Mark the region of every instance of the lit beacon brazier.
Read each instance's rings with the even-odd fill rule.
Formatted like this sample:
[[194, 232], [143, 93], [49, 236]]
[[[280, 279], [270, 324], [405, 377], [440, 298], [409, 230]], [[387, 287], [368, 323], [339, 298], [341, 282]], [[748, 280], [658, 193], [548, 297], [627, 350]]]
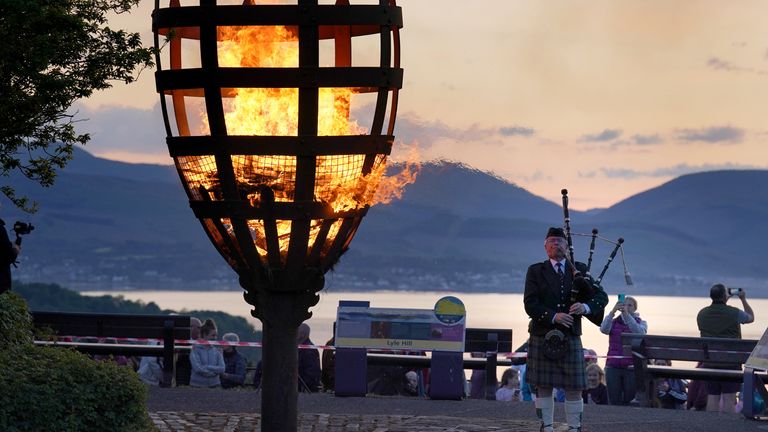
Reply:
[[318, 302], [326, 273], [348, 247], [369, 207], [392, 146], [398, 94], [402, 84], [399, 41], [402, 15], [394, 0], [381, 0], [378, 4], [352, 5], [344, 0], [331, 4], [300, 0], [296, 3], [261, 5], [249, 0], [239, 4], [202, 0], [197, 4], [172, 0], [166, 8], [156, 0], [153, 21], [157, 59], [156, 85], [161, 97], [168, 146], [194, 212], [214, 246], [238, 274], [245, 300], [253, 306], [252, 314], [263, 322], [263, 368], [262, 431], [296, 430], [297, 366], [297, 326], [312, 315], [307, 309]]

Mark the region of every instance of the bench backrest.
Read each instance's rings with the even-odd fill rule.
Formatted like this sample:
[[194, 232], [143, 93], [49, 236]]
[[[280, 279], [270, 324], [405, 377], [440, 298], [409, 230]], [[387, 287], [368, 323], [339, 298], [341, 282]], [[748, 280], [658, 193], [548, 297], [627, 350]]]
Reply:
[[190, 317], [178, 315], [148, 315], [126, 314], [83, 313], [32, 311], [32, 315], [35, 328], [42, 328], [48, 327], [61, 336], [148, 338], [163, 338], [166, 321], [173, 321], [173, 339], [190, 339]]
[[647, 358], [714, 363], [744, 363], [756, 345], [758, 340], [733, 339], [702, 337], [691, 337], [630, 334], [622, 334], [622, 342], [624, 349], [624, 355], [631, 356], [633, 351], [641, 354]]
[[512, 329], [469, 328], [465, 328], [465, 352], [512, 352]]

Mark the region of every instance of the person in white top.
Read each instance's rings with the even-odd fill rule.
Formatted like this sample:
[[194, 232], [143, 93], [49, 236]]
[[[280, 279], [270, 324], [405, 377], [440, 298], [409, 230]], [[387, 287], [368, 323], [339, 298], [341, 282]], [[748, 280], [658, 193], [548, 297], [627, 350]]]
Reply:
[[520, 382], [517, 370], [510, 368], [505, 370], [502, 376], [501, 385], [496, 392], [496, 400], [501, 401], [521, 401], [520, 388]]
[[[139, 367], [137, 371], [141, 380], [145, 383], [154, 386], [158, 386], [162, 377], [162, 357], [143, 356], [141, 359]], [[158, 341], [151, 341], [148, 345], [159, 345]]]
[[[225, 364], [223, 355], [220, 349], [208, 344], [200, 343], [193, 346], [190, 356], [191, 370], [190, 385], [194, 387], [221, 387], [220, 376], [225, 370]], [[214, 341], [218, 339], [216, 326], [214, 320], [208, 319], [202, 325], [200, 334], [203, 339]]]

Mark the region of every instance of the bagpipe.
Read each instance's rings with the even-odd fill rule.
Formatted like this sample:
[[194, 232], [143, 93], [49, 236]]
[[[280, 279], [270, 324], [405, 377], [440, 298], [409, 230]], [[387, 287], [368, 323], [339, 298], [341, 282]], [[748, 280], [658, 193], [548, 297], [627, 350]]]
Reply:
[[[599, 236], [597, 227], [592, 229], [589, 253], [584, 274], [577, 268], [574, 256], [574, 249], [573, 236], [590, 236], [589, 234], [572, 233], [570, 215], [568, 205], [568, 189], [561, 189], [564, 220], [564, 228], [568, 249], [565, 257], [573, 273], [573, 281], [571, 289], [569, 303], [565, 306], [566, 310], [580, 298], [595, 289], [603, 290], [601, 283], [612, 262], [613, 262], [620, 250], [626, 284], [629, 286], [633, 285], [624, 257], [623, 247], [624, 239], [620, 237], [615, 241], [610, 240]], [[548, 332], [544, 338], [545, 342], [543, 348], [544, 355], [549, 359], [558, 360], [565, 356], [569, 349], [568, 337], [559, 329], [555, 329]], [[613, 248], [606, 262], [597, 278], [592, 278], [591, 270], [597, 239], [612, 244]], [[603, 310], [593, 311], [585, 318], [599, 326], [603, 316]]]
[[[591, 278], [595, 286], [602, 288], [601, 283], [611, 264], [619, 253], [621, 257], [626, 285], [632, 286], [633, 282], [625, 260], [623, 246], [625, 240], [621, 236], [615, 241], [599, 236], [597, 227], [592, 229], [591, 234], [573, 233], [571, 229], [570, 221], [570, 215], [568, 205], [569, 202], [567, 189], [561, 189], [564, 220], [564, 230], [568, 247], [568, 256], [566, 257], [575, 272], [579, 273], [575, 265], [573, 240], [573, 236], [591, 237], [590, 245], [585, 274], [580, 276]], [[606, 262], [597, 278], [592, 278], [591, 270], [597, 239], [613, 245], [613, 248]], [[574, 294], [579, 294], [572, 291], [572, 301], [575, 301]]]

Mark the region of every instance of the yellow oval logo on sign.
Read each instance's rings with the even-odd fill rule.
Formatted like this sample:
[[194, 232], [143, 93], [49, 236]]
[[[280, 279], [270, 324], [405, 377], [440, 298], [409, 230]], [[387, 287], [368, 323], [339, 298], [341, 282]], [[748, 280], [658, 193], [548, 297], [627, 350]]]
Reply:
[[447, 324], [454, 324], [459, 322], [466, 316], [466, 310], [462, 301], [455, 297], [451, 296], [440, 298], [437, 302], [434, 309], [435, 315], [440, 322]]

